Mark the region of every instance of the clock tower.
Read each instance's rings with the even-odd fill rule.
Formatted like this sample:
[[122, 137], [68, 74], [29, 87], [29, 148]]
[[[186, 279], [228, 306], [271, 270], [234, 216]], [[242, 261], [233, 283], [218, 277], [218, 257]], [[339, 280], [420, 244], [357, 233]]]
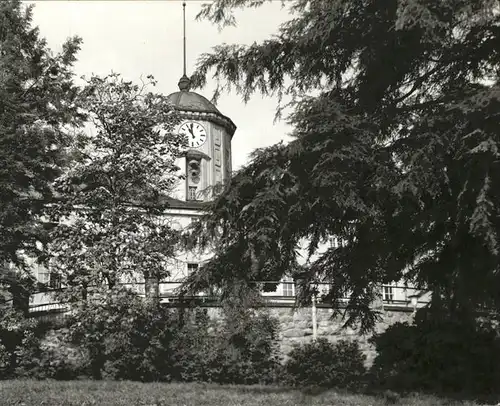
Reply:
[[231, 175], [231, 143], [236, 127], [232, 120], [225, 116], [208, 100], [203, 96], [195, 92], [190, 91], [190, 79], [184, 74], [178, 83], [179, 91], [167, 96], [183, 120], [176, 130], [187, 138], [187, 150], [184, 156], [179, 159], [178, 165], [186, 179], [176, 192], [176, 199], [193, 202], [201, 202], [210, 200], [213, 196], [214, 188], [227, 182]]
[[226, 183], [231, 175], [231, 143], [236, 127], [232, 120], [222, 114], [211, 102], [201, 95], [191, 91], [191, 82], [186, 73], [186, 29], [185, 8], [187, 3], [183, 2], [183, 75], [178, 83], [179, 91], [169, 95], [168, 98], [183, 120], [176, 130], [187, 138], [188, 149], [183, 156], [179, 158], [178, 165], [181, 169], [184, 179], [175, 192], [175, 198], [194, 208], [197, 204], [211, 200], [219, 185]]

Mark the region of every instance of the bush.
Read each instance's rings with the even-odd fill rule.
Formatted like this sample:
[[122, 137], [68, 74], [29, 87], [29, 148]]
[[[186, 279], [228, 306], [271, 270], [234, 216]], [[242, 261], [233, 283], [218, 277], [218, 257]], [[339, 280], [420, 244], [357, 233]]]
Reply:
[[170, 345], [177, 329], [177, 324], [172, 312], [158, 303], [145, 300], [128, 291], [118, 290], [107, 294], [102, 301], [90, 301], [78, 309], [73, 316], [69, 325], [71, 341], [78, 345], [88, 353], [88, 373], [95, 379], [107, 378], [119, 380], [132, 380], [147, 381], [170, 380]]
[[184, 321], [178, 331], [172, 345], [171, 373], [172, 379], [176, 381], [199, 382], [210, 382], [214, 381], [214, 377], [217, 373], [217, 352], [218, 344], [215, 332], [215, 323], [209, 319], [207, 312], [202, 309], [194, 309], [194, 311], [183, 312]]
[[222, 320], [210, 320], [205, 310], [172, 311], [157, 302], [145, 300], [128, 291], [118, 289], [101, 296], [101, 300], [90, 300], [74, 308], [65, 328], [50, 332], [49, 336], [45, 337], [45, 332], [32, 326], [20, 329], [17, 322], [16, 334], [9, 347], [0, 342], [0, 365], [7, 363], [10, 375], [15, 371], [18, 376], [36, 378], [73, 379], [83, 375], [99, 379], [147, 381], [200, 381], [233, 384], [262, 384], [274, 382], [280, 363], [277, 338], [277, 322], [264, 313], [256, 314], [253, 310], [240, 306], [225, 306]]
[[75, 376], [72, 372], [78, 370], [69, 361], [67, 354], [59, 354], [61, 350], [58, 345], [51, 348], [43, 348], [44, 337], [53, 325], [41, 323], [35, 319], [27, 318], [23, 313], [12, 308], [4, 308], [0, 317], [0, 377], [4, 379], [11, 379], [17, 377], [26, 377], [38, 379], [52, 378], [59, 379], [71, 379]]
[[276, 372], [280, 365], [277, 344], [277, 321], [264, 314], [255, 314], [250, 310], [229, 311], [225, 310], [223, 319], [219, 322], [210, 321], [204, 311], [198, 311], [195, 317], [196, 321], [187, 323], [178, 334], [173, 355], [173, 361], [176, 379], [184, 381], [200, 381], [230, 384], [263, 384], [275, 381]]
[[199, 309], [184, 311], [183, 317], [157, 303], [148, 302], [130, 293], [117, 291], [101, 302], [89, 303], [76, 312], [70, 327], [74, 342], [83, 347], [89, 355], [89, 373], [96, 379], [104, 378], [149, 381], [199, 381], [238, 384], [268, 383], [273, 381], [279, 362], [277, 343], [277, 322], [265, 314], [256, 315], [250, 310], [237, 307], [226, 308], [222, 321], [217, 322], [209, 320], [206, 311]]
[[33, 334], [36, 324], [33, 320], [27, 319], [22, 312], [17, 311], [11, 308], [2, 308], [0, 311], [0, 378], [5, 379], [11, 378], [15, 376], [15, 372], [18, 365], [18, 353], [22, 348], [33, 344], [30, 338]]
[[362, 383], [366, 371], [364, 365], [365, 357], [362, 353], [357, 342], [353, 342], [342, 340], [334, 344], [321, 337], [316, 341], [295, 347], [289, 354], [289, 358], [284, 365], [284, 371], [282, 379], [286, 384], [298, 387], [316, 386], [330, 388], [352, 388], [356, 387]]
[[224, 317], [219, 333], [219, 363], [222, 368], [218, 381], [222, 383], [247, 384], [267, 384], [275, 381], [276, 373], [280, 365], [279, 351], [277, 338], [279, 322], [264, 312], [256, 313], [250, 309], [231, 305], [224, 308]]
[[16, 376], [25, 378], [42, 379], [70, 380], [75, 379], [80, 376], [85, 375], [86, 371], [85, 367], [87, 363], [84, 352], [68, 343], [66, 336], [67, 332], [63, 329], [58, 329], [47, 332], [39, 331], [33, 331], [26, 335], [23, 340], [16, 353], [18, 362], [16, 369]]
[[385, 332], [372, 338], [378, 352], [372, 368], [372, 373], [379, 384], [396, 390], [446, 392], [466, 392], [480, 394], [492, 393], [500, 387], [500, 341], [496, 333], [492, 328], [462, 321], [458, 322], [442, 320], [438, 321], [420, 320], [414, 325], [399, 323], [389, 327]]

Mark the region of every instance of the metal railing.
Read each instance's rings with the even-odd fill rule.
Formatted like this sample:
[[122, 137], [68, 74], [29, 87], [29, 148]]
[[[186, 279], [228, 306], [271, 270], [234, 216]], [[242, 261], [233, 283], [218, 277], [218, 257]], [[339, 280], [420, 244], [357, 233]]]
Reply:
[[[383, 285], [381, 288], [381, 301], [383, 306], [391, 307], [392, 306], [397, 307], [418, 308], [426, 305], [429, 300], [429, 294], [413, 288], [399, 285]], [[276, 289], [271, 292], [261, 292], [262, 296], [270, 303], [283, 304], [289, 304], [294, 303], [297, 297], [297, 284], [293, 282], [280, 281], [280, 282], [267, 281], [258, 283], [276, 284]], [[38, 292], [30, 297], [30, 312], [33, 313], [64, 311], [68, 309], [67, 305], [58, 301], [54, 297], [53, 292]], [[179, 295], [178, 291], [183, 281], [171, 281], [159, 283], [159, 291], [160, 301], [166, 303], [174, 303], [179, 300]], [[128, 288], [140, 296], [145, 296], [145, 283], [137, 282], [132, 282], [128, 283], [119, 284]], [[328, 304], [321, 299], [326, 296], [331, 285], [327, 283], [314, 284], [318, 292], [318, 304]], [[190, 298], [195, 298], [204, 301], [213, 302], [217, 302], [217, 296], [209, 293], [200, 293]], [[348, 301], [348, 295], [343, 300]], [[61, 289], [53, 291], [61, 291]]]

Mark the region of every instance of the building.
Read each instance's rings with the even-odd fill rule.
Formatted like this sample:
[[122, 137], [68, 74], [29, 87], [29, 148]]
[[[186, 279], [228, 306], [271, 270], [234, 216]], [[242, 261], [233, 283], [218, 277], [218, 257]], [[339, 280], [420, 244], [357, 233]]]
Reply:
[[[228, 181], [231, 176], [232, 148], [231, 143], [236, 131], [236, 126], [231, 119], [223, 114], [207, 98], [191, 90], [189, 78], [184, 73], [178, 84], [179, 90], [167, 96], [182, 119], [176, 131], [187, 136], [188, 146], [186, 154], [178, 159], [177, 165], [181, 170], [184, 180], [180, 182], [169, 201], [169, 207], [165, 214], [176, 228], [184, 228], [201, 216], [205, 204], [213, 198], [218, 186]], [[159, 283], [157, 292], [163, 302], [175, 302], [178, 288], [185, 277], [196, 270], [210, 257], [210, 253], [201, 254], [185, 251], [169, 263], [170, 278]], [[394, 285], [381, 287], [382, 301], [387, 305], [408, 307], [416, 290]], [[285, 278], [277, 286], [276, 291], [263, 293], [271, 302], [293, 305], [296, 293], [294, 280]], [[30, 310], [35, 313], [61, 309], [64, 305], [56, 301], [50, 293], [36, 293], [30, 299]], [[61, 289], [61, 279], [49, 270], [33, 263], [35, 274], [39, 282], [45, 284], [51, 289]], [[123, 280], [124, 284], [143, 296], [146, 290], [145, 281]], [[318, 287], [323, 292], [328, 289], [327, 283]], [[338, 242], [333, 238], [328, 245], [334, 247]], [[202, 295], [203, 300], [209, 299]]]

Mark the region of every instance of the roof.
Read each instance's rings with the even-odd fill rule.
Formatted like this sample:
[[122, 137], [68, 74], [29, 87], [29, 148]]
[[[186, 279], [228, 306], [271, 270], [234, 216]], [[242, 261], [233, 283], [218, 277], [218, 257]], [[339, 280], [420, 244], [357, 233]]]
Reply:
[[224, 127], [232, 138], [236, 129], [235, 125], [230, 118], [226, 117], [218, 110], [216, 106], [203, 96], [195, 92], [190, 91], [191, 85], [190, 79], [184, 74], [179, 81], [178, 85], [180, 91], [171, 94], [167, 97], [177, 111], [181, 111], [184, 118], [199, 119], [200, 117], [211, 121]]
[[215, 107], [216, 106], [203, 96], [195, 92], [187, 91], [183, 90], [170, 94], [168, 98], [176, 108], [182, 110], [198, 112], [209, 112], [216, 113], [220, 114], [219, 110]]

